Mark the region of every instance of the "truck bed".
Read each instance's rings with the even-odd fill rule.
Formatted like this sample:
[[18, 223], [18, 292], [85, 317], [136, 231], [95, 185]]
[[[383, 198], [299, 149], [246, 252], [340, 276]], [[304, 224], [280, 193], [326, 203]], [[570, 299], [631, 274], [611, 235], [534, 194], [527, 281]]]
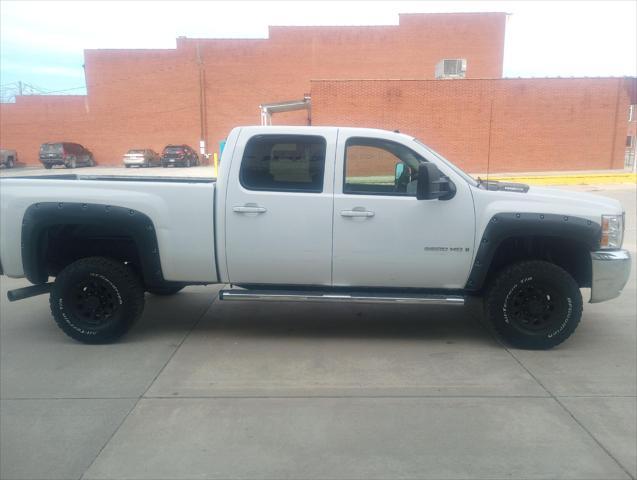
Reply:
[[162, 272], [166, 281], [201, 283], [213, 283], [218, 281], [214, 247], [214, 202], [216, 186], [216, 179], [208, 177], [137, 176], [129, 175], [52, 174], [44, 175], [2, 177], [0, 183], [0, 256], [5, 274], [12, 277], [24, 276], [21, 251], [22, 220], [27, 209], [37, 203], [108, 205], [130, 209], [143, 213], [152, 220], [159, 248]]

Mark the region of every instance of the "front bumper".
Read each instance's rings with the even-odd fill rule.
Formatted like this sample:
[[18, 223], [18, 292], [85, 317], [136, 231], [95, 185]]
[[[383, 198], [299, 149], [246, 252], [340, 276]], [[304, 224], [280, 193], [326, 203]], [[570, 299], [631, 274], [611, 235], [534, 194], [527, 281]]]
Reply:
[[601, 302], [615, 298], [619, 295], [626, 284], [631, 270], [631, 258], [629, 252], [625, 250], [608, 251], [602, 250], [591, 253], [592, 272], [591, 295], [590, 303], [596, 303]]

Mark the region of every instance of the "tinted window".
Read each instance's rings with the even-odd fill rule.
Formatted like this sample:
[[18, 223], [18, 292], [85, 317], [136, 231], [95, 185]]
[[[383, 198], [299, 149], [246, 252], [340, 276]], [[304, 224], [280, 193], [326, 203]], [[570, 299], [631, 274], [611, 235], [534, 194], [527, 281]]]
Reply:
[[357, 194], [402, 195], [415, 196], [418, 167], [420, 163], [426, 161], [423, 157], [400, 143], [380, 139], [362, 138], [351, 138], [346, 142], [344, 173], [344, 193]]
[[184, 147], [180, 146], [168, 146], [170, 147], [166, 147], [164, 150], [165, 153], [174, 154], [180, 154], [184, 153]]
[[43, 153], [58, 153], [62, 152], [62, 145], [60, 144], [42, 144], [40, 150]]
[[290, 191], [320, 193], [323, 189], [323, 183], [326, 143], [325, 138], [318, 136], [296, 135], [258, 135], [250, 139], [246, 146], [240, 172], [240, 182], [246, 188], [256, 190]]

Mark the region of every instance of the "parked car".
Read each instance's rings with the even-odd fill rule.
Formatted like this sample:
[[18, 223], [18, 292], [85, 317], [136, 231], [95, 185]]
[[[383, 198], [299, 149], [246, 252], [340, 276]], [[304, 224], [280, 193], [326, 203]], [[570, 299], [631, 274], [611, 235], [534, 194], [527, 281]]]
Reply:
[[79, 166], [86, 166], [91, 167], [95, 165], [93, 154], [87, 149], [80, 144], [68, 142], [58, 142], [54, 143], [43, 143], [40, 148], [39, 158], [46, 169], [50, 169], [55, 165], [63, 165], [67, 168], [75, 168]]
[[581, 287], [590, 288], [590, 303], [617, 298], [627, 281], [631, 266], [630, 252], [622, 249], [625, 214], [619, 201], [591, 194], [501, 182], [475, 180], [412, 136], [386, 131], [360, 128], [267, 126], [234, 128], [227, 140], [218, 178], [152, 178], [145, 182], [130, 182], [124, 177], [50, 178], [0, 178], [0, 203], [3, 207], [0, 232], [0, 262], [6, 276], [27, 278], [34, 285], [8, 292], [12, 300], [49, 292], [52, 314], [59, 327], [72, 338], [89, 343], [111, 342], [125, 333], [143, 312], [145, 291], [161, 295], [174, 294], [186, 285], [230, 284], [219, 292], [221, 301], [246, 300], [333, 302], [337, 301], [460, 306], [469, 297], [482, 295], [486, 314], [497, 334], [515, 347], [545, 349], [566, 341], [580, 322], [583, 304]]
[[199, 165], [199, 156], [189, 145], [168, 145], [164, 148], [161, 160], [161, 165], [165, 168], [171, 165], [175, 166], [190, 167]]
[[17, 162], [17, 153], [15, 150], [5, 149], [0, 149], [0, 165], [6, 168], [13, 168]]
[[126, 168], [130, 168], [131, 166], [144, 167], [161, 166], [161, 158], [158, 153], [151, 149], [130, 149], [123, 157], [123, 162]]

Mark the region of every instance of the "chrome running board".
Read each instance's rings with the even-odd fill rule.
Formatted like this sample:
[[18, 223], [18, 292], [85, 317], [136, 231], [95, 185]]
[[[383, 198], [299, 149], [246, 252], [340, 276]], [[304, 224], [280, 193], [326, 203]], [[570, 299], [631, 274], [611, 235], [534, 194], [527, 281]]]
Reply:
[[465, 297], [458, 295], [430, 294], [422, 293], [393, 294], [389, 293], [335, 291], [331, 292], [324, 291], [257, 289], [230, 288], [220, 290], [219, 299], [225, 301], [270, 301], [293, 302], [343, 302], [376, 303], [420, 304], [435, 305], [455, 305], [462, 306], [465, 302]]

